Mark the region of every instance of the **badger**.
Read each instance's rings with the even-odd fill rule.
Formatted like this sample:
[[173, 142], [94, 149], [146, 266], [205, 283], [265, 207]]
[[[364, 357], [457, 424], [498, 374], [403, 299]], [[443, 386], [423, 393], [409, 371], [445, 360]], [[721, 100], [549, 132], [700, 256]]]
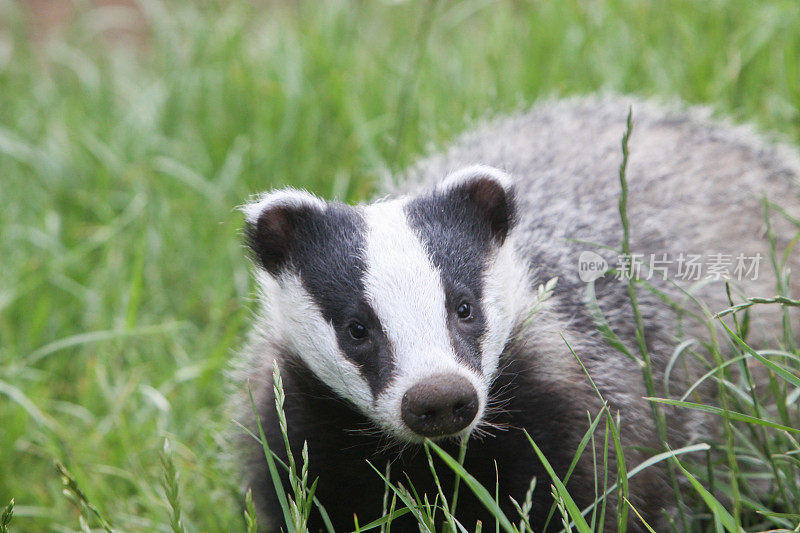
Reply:
[[[282, 376], [289, 443], [298, 452], [307, 443], [311, 479], [319, 478], [315, 494], [337, 531], [347, 531], [383, 516], [385, 483], [375, 471], [389, 467], [390, 479], [434, 500], [438, 492], [422, 442], [430, 438], [456, 457], [461, 439], [469, 437], [463, 466], [494, 495], [510, 520], [520, 519], [510, 498], [521, 503], [536, 477], [529, 516], [534, 532], [543, 530], [552, 502], [551, 480], [522, 429], [535, 441], [558, 476], [564, 477], [589, 423], [605, 404], [619, 421], [628, 469], [663, 450], [640, 366], [598, 330], [598, 313], [623, 344], [636, 354], [636, 322], [625, 278], [614, 274], [624, 233], [620, 215], [622, 141], [629, 109], [634, 121], [626, 170], [630, 251], [670, 261], [668, 281], [653, 275], [650, 285], [661, 290], [637, 289], [638, 307], [657, 396], [679, 395], [694, 378], [691, 361], [683, 377], [666, 369], [680, 339], [708, 337], [706, 326], [664, 302], [664, 294], [703, 308], [706, 316], [730, 306], [723, 282], [731, 282], [734, 298], [774, 295], [777, 275], [770, 266], [764, 207], [777, 202], [783, 209], [772, 211], [770, 230], [779, 249], [785, 248], [798, 230], [800, 160], [784, 145], [765, 141], [750, 128], [712, 119], [709, 110], [619, 96], [593, 96], [543, 102], [526, 112], [485, 122], [443, 151], [424, 158], [384, 188], [384, 195], [371, 203], [351, 206], [290, 188], [263, 193], [244, 207], [246, 240], [253, 257], [259, 304], [251, 338], [239, 359], [237, 420], [256, 433], [256, 412], [274, 452], [285, 459], [273, 388], [273, 367], [277, 365]], [[666, 469], [651, 466], [630, 479], [630, 503], [658, 531], [677, 508]], [[261, 444], [248, 435], [241, 442], [244, 480], [266, 522], [279, 527], [282, 517]], [[688, 256], [761, 259], [759, 272], [742, 281], [707, 264], [699, 279], [680, 279], [680, 258]], [[684, 409], [666, 410], [669, 446], [679, 446], [709, 438], [714, 423]], [[582, 510], [595, 501], [596, 452], [586, 451], [574, 468], [566, 487]], [[493, 517], [463, 485], [455, 518], [468, 530], [495, 525]], [[780, 337], [780, 321], [766, 313], [751, 329], [754, 342], [768, 342]], [[581, 271], [581, 254], [587, 253], [604, 267], [588, 281]], [[453, 488], [454, 474], [437, 462], [437, 472], [445, 494]], [[419, 530], [408, 514], [393, 521], [393, 531]], [[611, 494], [605, 523], [614, 526], [616, 503]], [[607, 471], [596, 474], [616, 478], [615, 455], [612, 450]], [[792, 252], [785, 268], [799, 269], [798, 252]], [[630, 512], [630, 529], [645, 530]], [[322, 528], [319, 514], [314, 514], [310, 529]]]

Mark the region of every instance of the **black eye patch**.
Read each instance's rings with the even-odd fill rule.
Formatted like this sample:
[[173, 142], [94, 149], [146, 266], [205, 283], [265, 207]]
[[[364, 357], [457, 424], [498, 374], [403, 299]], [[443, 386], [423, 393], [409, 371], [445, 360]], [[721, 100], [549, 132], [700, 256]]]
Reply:
[[[356, 364], [367, 381], [374, 395], [379, 394], [389, 383], [394, 372], [394, 364], [391, 346], [376, 315], [367, 303], [363, 275], [366, 269], [363, 247], [366, 236], [366, 225], [359, 211], [352, 207], [336, 203], [329, 203], [324, 210], [311, 213], [304, 221], [303, 225], [295, 229], [294, 244], [287, 259], [297, 271], [304, 286], [319, 307], [325, 320], [332, 324], [336, 333], [338, 344], [345, 356]], [[361, 326], [351, 328], [352, 322], [356, 322]]]

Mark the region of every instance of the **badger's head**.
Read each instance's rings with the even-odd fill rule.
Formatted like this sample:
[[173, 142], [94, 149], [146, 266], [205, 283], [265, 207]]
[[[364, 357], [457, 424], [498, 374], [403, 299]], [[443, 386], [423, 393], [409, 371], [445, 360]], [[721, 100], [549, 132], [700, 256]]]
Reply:
[[357, 207], [322, 200], [306, 192], [289, 189], [267, 193], [245, 207], [247, 239], [258, 265], [258, 278], [271, 335], [295, 354], [321, 381], [371, 419], [384, 432], [405, 441], [467, 434], [479, 425], [485, 413], [492, 380], [498, 370], [499, 358], [519, 314], [520, 293], [527, 292], [526, 271], [516, 260], [509, 234], [515, 222], [515, 203], [512, 181], [505, 173], [489, 167], [471, 167], [451, 175], [427, 195], [382, 201]]

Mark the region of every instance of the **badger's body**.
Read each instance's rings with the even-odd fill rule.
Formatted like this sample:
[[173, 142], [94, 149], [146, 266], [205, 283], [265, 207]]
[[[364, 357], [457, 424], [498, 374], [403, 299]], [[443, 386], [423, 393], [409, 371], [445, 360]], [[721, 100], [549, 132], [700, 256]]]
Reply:
[[[241, 383], [250, 382], [268, 440], [276, 450], [283, 448], [272, 395], [272, 366], [277, 363], [283, 376], [290, 442], [297, 452], [307, 440], [312, 477], [320, 477], [316, 493], [338, 531], [352, 529], [354, 513], [362, 525], [381, 516], [384, 484], [367, 461], [382, 471], [390, 461], [393, 481], [405, 482], [407, 473], [419, 494], [437, 495], [421, 439], [471, 434], [465, 462], [467, 470], [492, 491], [498, 478], [501, 505], [511, 519], [519, 518], [508, 497], [522, 501], [533, 476], [538, 477], [531, 516], [535, 531], [541, 530], [551, 504], [550, 481], [520, 428], [526, 429], [562, 477], [589, 422], [603, 406], [564, 340], [572, 346], [614, 412], [619, 410], [628, 466], [636, 465], [660, 449], [640, 367], [604, 340], [586, 303], [587, 284], [579, 278], [579, 256], [587, 250], [600, 254], [613, 269], [618, 259], [622, 237], [619, 211], [621, 142], [630, 105], [635, 123], [627, 172], [631, 252], [671, 259], [670, 274], [682, 287], [690, 287], [712, 312], [729, 307], [722, 281], [680, 282], [677, 261], [681, 254], [702, 254], [705, 266], [719, 254], [730, 257], [730, 274], [738, 256], [760, 257], [758, 278], [737, 283], [746, 297], [776, 294], [762, 211], [762, 194], [782, 205], [786, 212], [800, 217], [799, 163], [791, 153], [763, 142], [746, 129], [713, 123], [703, 112], [669, 110], [626, 97], [569, 100], [539, 105], [529, 112], [491, 123], [459, 139], [452, 148], [415, 165], [388, 199], [357, 208], [324, 201], [291, 189], [267, 194], [245, 208], [248, 240], [254, 252], [263, 307], [242, 362]], [[676, 312], [645, 289], [637, 292], [658, 395], [665, 396], [664, 371], [679, 339]], [[612, 330], [637, 355], [634, 320], [625, 282], [607, 274], [594, 282], [597, 301]], [[634, 506], [654, 526], [675, 508], [664, 471], [653, 467], [637, 475], [630, 486]], [[279, 523], [281, 517], [259, 442], [245, 438], [245, 478], [265, 516]], [[682, 411], [667, 411], [671, 446], [683, 445], [706, 435], [705, 422]], [[594, 500], [594, 474], [589, 449], [567, 485], [581, 508]], [[457, 517], [468, 530], [493, 524], [483, 506], [462, 487]], [[780, 249], [798, 230], [777, 214], [772, 222]], [[767, 340], [779, 336], [779, 322], [767, 314], [752, 335]], [[655, 275], [650, 283], [681, 301], [681, 290]], [[684, 318], [679, 327], [684, 337], [703, 336], [703, 328]], [[558, 277], [552, 297], [538, 303], [537, 288]], [[251, 428], [256, 423], [248, 401], [242, 401], [239, 416]], [[674, 373], [670, 393], [680, 393], [687, 377]], [[448, 468], [438, 468], [447, 495], [453, 480]], [[393, 525], [393, 531], [417, 530], [407, 517]], [[456, 456], [457, 439], [441, 439], [442, 445]], [[798, 252], [788, 262], [798, 272]]]

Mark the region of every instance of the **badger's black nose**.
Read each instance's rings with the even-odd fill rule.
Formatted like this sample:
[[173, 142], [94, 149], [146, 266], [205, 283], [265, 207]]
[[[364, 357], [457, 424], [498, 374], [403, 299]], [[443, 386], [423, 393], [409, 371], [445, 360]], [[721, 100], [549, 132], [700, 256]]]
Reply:
[[417, 434], [428, 437], [437, 437], [455, 434], [469, 425], [474, 419], [478, 411], [479, 402], [476, 390], [466, 378], [453, 374], [439, 374], [427, 378], [417, 383], [407, 390], [401, 401], [401, 416], [406, 425]]

